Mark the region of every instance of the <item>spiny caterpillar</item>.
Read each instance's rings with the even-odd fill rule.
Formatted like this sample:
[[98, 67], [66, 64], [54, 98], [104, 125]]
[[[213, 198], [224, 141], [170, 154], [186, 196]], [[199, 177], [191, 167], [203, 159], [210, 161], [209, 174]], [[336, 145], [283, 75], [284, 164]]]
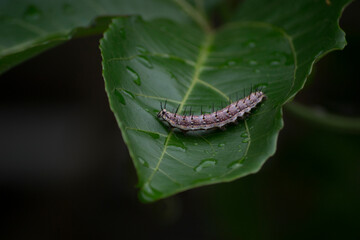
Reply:
[[253, 92], [249, 95], [235, 102], [233, 102], [226, 107], [209, 114], [191, 115], [191, 109], [190, 111], [190, 115], [181, 115], [177, 114], [179, 107], [177, 109], [174, 114], [166, 110], [166, 102], [164, 108], [161, 105], [161, 111], [157, 115], [157, 117], [165, 121], [172, 127], [177, 128], [185, 132], [187, 131], [206, 130], [217, 128], [223, 129], [226, 124], [234, 123], [239, 119], [244, 119], [248, 113], [267, 97], [261, 90]]

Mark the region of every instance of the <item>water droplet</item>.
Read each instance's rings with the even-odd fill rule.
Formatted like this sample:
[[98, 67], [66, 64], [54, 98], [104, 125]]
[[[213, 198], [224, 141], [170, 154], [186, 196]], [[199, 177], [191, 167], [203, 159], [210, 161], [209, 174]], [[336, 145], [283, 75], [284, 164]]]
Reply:
[[[175, 138], [173, 138], [168, 142], [168, 146], [174, 147], [178, 150], [183, 151], [181, 152], [185, 152], [187, 149], [183, 142], [179, 139]], [[167, 140], [165, 140], [164, 145], [166, 141]]]
[[116, 96], [120, 103], [122, 103], [124, 106], [126, 103], [125, 99], [122, 94], [122, 90], [118, 89], [115, 89], [114, 91], [114, 95]]
[[159, 139], [160, 137], [160, 135], [156, 133], [150, 132], [145, 132], [145, 131], [143, 132], [147, 134], [154, 139]]
[[75, 13], [75, 10], [72, 5], [68, 4], [69, 3], [64, 3], [62, 7], [62, 9], [64, 13], [69, 15]]
[[125, 93], [125, 94], [133, 99], [135, 99], [135, 98], [134, 94], [129, 91], [125, 90], [122, 91]]
[[219, 145], [218, 143], [218, 147], [224, 147], [226, 145], [224, 143], [220, 143]]
[[124, 28], [121, 28], [119, 31], [120, 35], [122, 38], [122, 39], [126, 39], [126, 32]]
[[239, 160], [236, 161], [231, 163], [227, 166], [227, 167], [231, 169], [236, 169], [243, 166], [242, 162], [241, 164]]
[[138, 52], [141, 54], [148, 53], [148, 51], [142, 46], [139, 45], [136, 47]]
[[249, 63], [249, 64], [253, 66], [258, 64], [258, 62], [254, 60], [250, 60]]
[[138, 85], [139, 87], [141, 84], [141, 80], [139, 75], [131, 68], [127, 66], [126, 68], [128, 72], [131, 76], [133, 79], [134, 83]]
[[247, 45], [249, 48], [253, 48], [257, 46], [256, 45], [255, 42], [251, 41], [247, 43]]
[[266, 83], [262, 83], [254, 85], [254, 89], [258, 89], [263, 90], [269, 85]]
[[218, 160], [210, 158], [212, 159], [205, 159], [200, 162], [194, 169], [194, 171], [199, 172], [203, 170], [204, 168], [208, 168], [213, 167], [217, 164], [217, 161]]
[[247, 138], [248, 137], [248, 133], [246, 132], [245, 132], [241, 134], [241, 137], [246, 137]]
[[233, 66], [237, 63], [235, 61], [229, 60], [231, 61], [227, 61], [227, 65], [229, 66]]
[[274, 55], [273, 59], [270, 61], [270, 65], [274, 66], [279, 65], [292, 65], [294, 64], [294, 60], [292, 54], [290, 54], [282, 52], [275, 52]]
[[35, 5], [29, 5], [26, 9], [23, 15], [23, 17], [27, 20], [35, 20], [40, 18], [42, 14], [42, 11], [38, 9]]
[[150, 167], [149, 166], [148, 162], [143, 159], [139, 157], [138, 159], [141, 164], [146, 167]]
[[156, 199], [160, 198], [162, 195], [162, 193], [150, 185], [150, 183], [145, 183], [142, 187], [140, 192], [139, 195], [140, 199], [144, 202], [150, 202], [155, 200]]
[[275, 66], [280, 65], [280, 62], [275, 60], [273, 61], [271, 61], [270, 64], [271, 66]]
[[196, 185], [197, 184], [207, 182], [216, 180], [216, 178], [210, 177], [206, 177], [208, 178], [197, 179], [191, 182], [191, 183]]
[[198, 143], [196, 142], [193, 144], [196, 146], [198, 146]]
[[246, 143], [250, 141], [250, 138], [246, 138], [241, 142]]
[[145, 66], [149, 68], [153, 68], [153, 65], [152, 64], [146, 56], [138, 56], [138, 60]]
[[178, 81], [178, 80], [175, 75], [171, 72], [169, 72], [171, 78], [177, 81]]

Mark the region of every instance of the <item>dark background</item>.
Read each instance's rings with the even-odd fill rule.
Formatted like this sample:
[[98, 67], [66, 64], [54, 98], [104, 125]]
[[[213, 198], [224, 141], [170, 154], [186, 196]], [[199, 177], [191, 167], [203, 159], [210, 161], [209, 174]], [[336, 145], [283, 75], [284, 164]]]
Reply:
[[[316, 126], [284, 111], [285, 128], [280, 132], [277, 152], [265, 165], [259, 173], [228, 183], [214, 185], [191, 190], [152, 204], [142, 204], [137, 200], [136, 173], [114, 117], [110, 110], [101, 73], [101, 59], [98, 47], [100, 36], [72, 40], [12, 69], [0, 77], [0, 239], [127, 239], [131, 238], [150, 239], [360, 239], [360, 136], [354, 133], [343, 133]], [[360, 1], [352, 3], [345, 11], [340, 24], [347, 34], [348, 45], [344, 51], [330, 53], [318, 63], [305, 89], [295, 99], [311, 106], [319, 106], [331, 112], [349, 116], [360, 116], [359, 104]]]

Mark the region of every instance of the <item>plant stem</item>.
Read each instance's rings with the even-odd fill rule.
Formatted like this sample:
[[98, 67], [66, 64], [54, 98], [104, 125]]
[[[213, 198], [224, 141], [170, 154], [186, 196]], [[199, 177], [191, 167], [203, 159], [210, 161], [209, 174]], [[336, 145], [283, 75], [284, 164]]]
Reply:
[[311, 108], [295, 102], [292, 102], [285, 105], [285, 109], [297, 116], [305, 120], [318, 125], [325, 128], [333, 130], [350, 132], [353, 133], [360, 133], [360, 118], [354, 118], [341, 116], [321, 111], [317, 109]]
[[211, 32], [211, 27], [203, 15], [189, 3], [183, 0], [174, 0], [183, 10], [185, 12], [196, 22], [207, 32]]

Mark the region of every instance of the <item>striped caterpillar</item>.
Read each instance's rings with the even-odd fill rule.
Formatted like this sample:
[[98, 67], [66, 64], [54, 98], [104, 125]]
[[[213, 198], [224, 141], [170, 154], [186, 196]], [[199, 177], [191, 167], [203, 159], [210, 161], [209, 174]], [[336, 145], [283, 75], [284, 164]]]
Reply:
[[189, 115], [181, 115], [177, 114], [178, 108], [174, 114], [166, 110], [166, 103], [163, 109], [161, 105], [161, 110], [157, 115], [158, 118], [165, 121], [172, 127], [177, 128], [185, 132], [187, 131], [206, 130], [217, 128], [224, 129], [224, 126], [231, 123], [235, 123], [239, 119], [244, 119], [248, 113], [267, 97], [262, 91], [256, 91], [245, 97], [244, 98], [230, 104], [222, 109], [209, 114], [191, 115], [191, 110]]

